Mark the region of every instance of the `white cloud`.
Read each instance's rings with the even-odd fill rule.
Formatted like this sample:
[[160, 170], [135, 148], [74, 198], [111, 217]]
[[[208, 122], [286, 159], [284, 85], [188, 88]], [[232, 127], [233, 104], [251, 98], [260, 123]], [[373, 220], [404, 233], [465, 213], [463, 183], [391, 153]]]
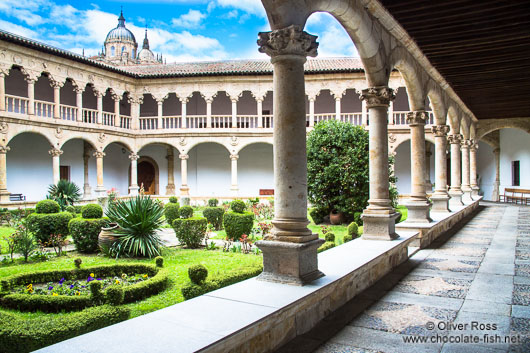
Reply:
[[198, 27], [201, 23], [202, 20], [206, 18], [206, 15], [196, 10], [190, 9], [188, 13], [184, 14], [177, 18], [173, 18], [172, 20], [172, 24], [177, 27], [194, 28]]
[[4, 29], [11, 33], [30, 38], [38, 40], [39, 36], [38, 36], [37, 32], [34, 31], [28, 28], [8, 22], [9, 21], [0, 20], [0, 28]]
[[265, 18], [266, 16], [265, 10], [260, 0], [217, 0], [217, 4], [222, 7], [228, 7], [235, 8], [254, 15]]
[[306, 24], [305, 30], [309, 33], [315, 35], [319, 35], [317, 41], [319, 42], [318, 55], [320, 57], [341, 57], [345, 56], [354, 57], [359, 57], [358, 53], [351, 39], [339, 22], [332, 16], [326, 13], [315, 13], [310, 16]]
[[41, 16], [35, 13], [40, 9], [45, 8], [49, 6], [49, 2], [46, 0], [37, 0], [33, 1], [25, 0], [2, 0], [0, 3], [0, 11], [6, 14], [7, 16], [16, 18], [18, 20], [32, 26], [41, 24], [45, 22]]

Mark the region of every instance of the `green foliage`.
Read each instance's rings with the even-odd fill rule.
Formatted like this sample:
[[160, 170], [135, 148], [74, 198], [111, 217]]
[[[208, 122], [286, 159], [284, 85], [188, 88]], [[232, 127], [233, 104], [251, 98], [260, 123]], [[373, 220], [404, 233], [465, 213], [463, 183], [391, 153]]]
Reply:
[[353, 222], [349, 224], [347, 229], [348, 235], [349, 235], [353, 238], [352, 239], [359, 237], [358, 226], [356, 222]]
[[189, 248], [198, 248], [201, 244], [206, 234], [207, 224], [206, 218], [200, 217], [191, 217], [193, 218], [181, 219], [177, 219], [173, 221], [173, 227], [175, 231], [177, 238], [181, 244], [185, 244]]
[[208, 206], [211, 207], [217, 207], [219, 202], [218, 199], [214, 198], [212, 198], [208, 200]]
[[323, 223], [324, 219], [325, 216], [329, 215], [329, 210], [328, 210], [321, 208], [314, 208], [310, 209], [310, 216], [315, 224], [319, 224]]
[[169, 202], [171, 203], [178, 204], [178, 198], [174, 196], [170, 196], [172, 197], [169, 197]]
[[103, 303], [104, 299], [104, 294], [102, 291], [102, 282], [95, 280], [97, 281], [92, 281], [89, 283], [90, 295], [91, 302], [97, 305]]
[[33, 236], [30, 232], [27, 227], [26, 222], [22, 221], [24, 222], [20, 222], [16, 228], [14, 235], [16, 239], [15, 244], [15, 251], [22, 255], [26, 263], [28, 258], [33, 252], [37, 247], [37, 245]]
[[79, 201], [81, 197], [81, 192], [79, 187], [74, 183], [67, 180], [62, 179], [55, 185], [51, 185], [49, 186], [47, 198], [57, 201], [62, 211], [65, 211], [67, 206], [73, 205], [74, 203]]
[[124, 300], [124, 291], [122, 287], [118, 285], [114, 285], [109, 287], [108, 287], [105, 292], [105, 297], [108, 304], [115, 306], [120, 305]]
[[194, 214], [193, 208], [190, 206], [182, 206], [179, 210], [179, 214], [180, 218], [184, 218], [184, 219], [193, 217], [193, 212]]
[[44, 214], [38, 213], [33, 213], [27, 217], [27, 226], [30, 232], [34, 234], [37, 240], [43, 244], [49, 244], [51, 239], [51, 235], [61, 235], [65, 237], [69, 234], [68, 225], [69, 221], [72, 219], [72, 215], [68, 212], [61, 212], [59, 213]]
[[164, 264], [164, 258], [161, 256], [157, 256], [155, 259], [155, 263], [157, 267], [162, 268], [163, 268]]
[[133, 256], [146, 256], [150, 258], [155, 257], [160, 255], [160, 249], [163, 245], [157, 230], [163, 225], [163, 209], [160, 204], [149, 197], [140, 195], [136, 197], [125, 201], [121, 200], [116, 201], [113, 207], [107, 209], [107, 215], [111, 222], [119, 224], [119, 228], [115, 231], [114, 235], [119, 237], [119, 242], [115, 243], [114, 249], [118, 256], [122, 254]]
[[343, 239], [344, 243], [348, 242], [352, 240], [353, 240], [353, 236], [349, 234], [345, 234], [347, 235], [344, 235]]
[[190, 206], [190, 198], [188, 197], [182, 197], [181, 200], [182, 205], [185, 206]]
[[77, 251], [84, 253], [93, 253], [98, 251], [98, 237], [103, 227], [107, 227], [109, 222], [107, 218], [92, 219], [74, 218], [67, 224], [71, 235], [76, 246]]
[[318, 248], [317, 251], [319, 253], [327, 250], [332, 248], [336, 246], [336, 244], [334, 242], [326, 241], [323, 245]]
[[164, 206], [164, 215], [168, 224], [171, 225], [175, 219], [179, 218], [179, 204], [177, 203], [172, 203], [170, 202]]
[[74, 206], [70, 205], [71, 206], [67, 206], [65, 210], [66, 211], [70, 213], [75, 214], [76, 212], [76, 210]]
[[227, 237], [232, 240], [236, 240], [240, 239], [243, 234], [250, 235], [253, 225], [254, 219], [254, 215], [250, 212], [237, 213], [230, 211], [223, 214], [223, 223], [226, 233]]
[[81, 268], [82, 260], [81, 258], [76, 258], [74, 261], [74, 265], [76, 269], [80, 269]]
[[222, 229], [223, 220], [223, 216], [225, 212], [223, 207], [208, 207], [203, 210], [203, 214], [207, 221], [212, 224], [215, 230], [219, 230]]
[[245, 203], [241, 200], [235, 200], [231, 202], [230, 207], [232, 211], [238, 213], [242, 213], [245, 211], [246, 207]]
[[362, 212], [356, 212], [354, 213], [354, 217], [353, 221], [359, 225], [359, 226], [363, 225], [363, 221], [361, 215], [362, 217]]
[[60, 204], [53, 200], [42, 200], [37, 203], [35, 209], [36, 213], [43, 214], [47, 214], [58, 213], [60, 210]]
[[41, 318], [33, 319], [23, 319], [9, 313], [0, 312], [0, 348], [0, 352], [19, 353], [29, 352], [97, 329], [129, 319], [130, 309], [123, 307], [114, 307], [106, 305], [87, 309], [81, 312], [65, 316], [50, 317], [45, 320]]
[[81, 210], [81, 214], [83, 218], [88, 219], [95, 219], [102, 218], [103, 214], [103, 210], [101, 206], [97, 204], [88, 204], [84, 206], [83, 206]]
[[335, 240], [335, 234], [331, 232], [329, 232], [325, 234], [325, 241], [328, 242], [333, 242], [334, 244]]
[[206, 279], [208, 275], [208, 271], [206, 267], [204, 265], [200, 264], [195, 264], [197, 265], [193, 265], [188, 268], [188, 275], [192, 283], [199, 285], [206, 280]]

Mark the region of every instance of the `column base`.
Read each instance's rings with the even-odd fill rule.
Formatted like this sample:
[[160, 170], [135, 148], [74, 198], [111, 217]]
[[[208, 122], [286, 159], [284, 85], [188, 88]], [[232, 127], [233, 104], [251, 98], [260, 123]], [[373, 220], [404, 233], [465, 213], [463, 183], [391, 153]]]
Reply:
[[472, 202], [473, 200], [472, 196], [471, 195], [472, 191], [470, 187], [465, 189], [463, 187], [462, 190], [463, 193], [462, 198], [462, 202]]
[[230, 191], [231, 195], [234, 196], [238, 196], [238, 192], [239, 192], [238, 186], [231, 186]]
[[83, 194], [83, 198], [85, 199], [89, 199], [92, 198], [92, 190], [89, 184], [84, 184]]
[[106, 190], [104, 186], [97, 186], [95, 190], [96, 196], [99, 198], [103, 197], [107, 197], [106, 192]]
[[435, 192], [431, 197], [430, 199], [432, 203], [431, 211], [438, 212], [451, 212], [449, 208], [449, 200], [452, 198], [446, 193], [442, 193], [438, 194]]
[[174, 184], [168, 184], [166, 187], [166, 195], [175, 195], [175, 191], [176, 189]]
[[134, 185], [136, 186], [130, 186], [129, 189], [129, 195], [132, 196], [138, 196], [139, 192], [139, 188], [138, 185]]
[[451, 198], [449, 202], [449, 205], [452, 206], [462, 206], [465, 204], [462, 202], [463, 192], [459, 190], [457, 191], [451, 191], [450, 189], [449, 194]]
[[430, 207], [431, 205], [426, 198], [425, 200], [407, 200], [404, 204], [408, 210], [408, 214], [407, 218], [406, 223], [422, 223], [426, 224], [432, 222], [432, 218], [430, 218]]
[[318, 266], [317, 249], [324, 243], [324, 239], [316, 239], [311, 241], [303, 243], [297, 243], [263, 240], [256, 242], [256, 246], [263, 252], [263, 262], [264, 268], [262, 273], [256, 278], [259, 280], [280, 283], [302, 286], [324, 276], [322, 272], [318, 270]]
[[480, 188], [477, 186], [472, 186], [471, 196], [473, 197], [474, 196], [479, 196], [479, 192]]
[[180, 189], [180, 196], [189, 196], [189, 187], [187, 186], [182, 186]]
[[9, 202], [10, 200], [10, 195], [11, 193], [6, 190], [2, 190], [1, 192], [0, 190], [0, 202]]
[[395, 226], [396, 220], [402, 215], [393, 209], [389, 210], [373, 210], [365, 209], [362, 215], [363, 225], [363, 232], [362, 239], [367, 240], [393, 240], [398, 238], [399, 236], [395, 231]]

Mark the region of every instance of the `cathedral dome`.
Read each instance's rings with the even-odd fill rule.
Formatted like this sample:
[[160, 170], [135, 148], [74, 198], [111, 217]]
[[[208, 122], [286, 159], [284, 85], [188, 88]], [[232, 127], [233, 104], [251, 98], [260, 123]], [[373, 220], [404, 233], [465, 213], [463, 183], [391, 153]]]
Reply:
[[119, 18], [118, 21], [118, 26], [110, 31], [107, 35], [105, 42], [106, 43], [112, 40], [121, 41], [130, 41], [136, 43], [136, 40], [133, 34], [130, 30], [126, 28], [125, 23], [125, 18], [123, 17], [123, 13], [121, 13]]

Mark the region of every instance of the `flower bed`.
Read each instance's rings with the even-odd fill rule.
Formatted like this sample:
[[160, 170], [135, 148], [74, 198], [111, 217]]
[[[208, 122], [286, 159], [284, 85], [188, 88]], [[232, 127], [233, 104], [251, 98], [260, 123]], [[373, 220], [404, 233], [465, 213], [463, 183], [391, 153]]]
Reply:
[[[168, 285], [168, 274], [166, 270], [158, 268], [152, 265], [142, 264], [113, 264], [81, 269], [67, 270], [40, 271], [16, 275], [0, 280], [1, 290], [0, 306], [25, 311], [34, 311], [53, 312], [82, 310], [87, 307], [107, 302], [105, 292], [114, 286], [120, 286], [124, 293], [124, 302], [127, 303], [143, 299], [158, 293]], [[100, 282], [101, 286], [97, 289], [104, 295], [102, 297], [91, 292], [90, 282]]]

